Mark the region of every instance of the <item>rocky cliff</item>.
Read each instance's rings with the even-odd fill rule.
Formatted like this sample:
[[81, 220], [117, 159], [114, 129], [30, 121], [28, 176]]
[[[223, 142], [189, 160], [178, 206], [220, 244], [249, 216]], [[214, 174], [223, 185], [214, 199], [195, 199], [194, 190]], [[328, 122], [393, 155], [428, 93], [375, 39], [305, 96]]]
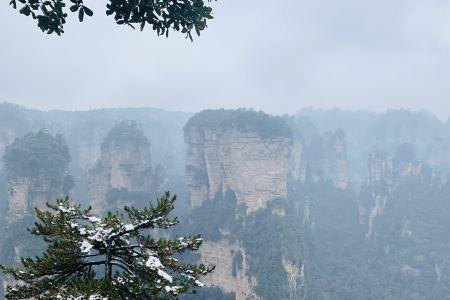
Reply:
[[[334, 132], [327, 132], [323, 134], [316, 133], [308, 140], [297, 133], [295, 137], [289, 163], [289, 172], [293, 179], [299, 183], [303, 183], [310, 181], [315, 183], [320, 182], [329, 182], [335, 187], [343, 190], [346, 189], [349, 183], [349, 169], [347, 157], [345, 136], [344, 132], [339, 130]], [[296, 131], [301, 130], [301, 128], [292, 128]]]
[[255, 300], [260, 298], [255, 292], [255, 287], [257, 283], [256, 278], [250, 274], [249, 258], [242, 246], [235, 242], [231, 242], [225, 239], [217, 242], [207, 242], [202, 245], [201, 254], [201, 262], [208, 265], [212, 265], [216, 266], [215, 271], [206, 277], [203, 282], [209, 286], [213, 286], [220, 287], [224, 293], [234, 294], [236, 300]]
[[344, 132], [339, 130], [335, 132], [327, 132], [321, 136], [313, 138], [307, 154], [308, 166], [308, 172], [307, 176], [311, 178], [313, 182], [331, 182], [336, 187], [340, 189], [346, 189], [349, 183], [348, 174], [348, 164], [346, 151], [345, 136]]
[[36, 250], [42, 246], [42, 242], [29, 235], [26, 228], [30, 228], [34, 221], [34, 207], [44, 208], [46, 203], [60, 197], [73, 196], [73, 180], [69, 173], [69, 163], [70, 159], [69, 150], [62, 136], [53, 136], [42, 130], [15, 139], [13, 143], [6, 147], [3, 159], [6, 176], [8, 192], [6, 214], [6, 233], [3, 237], [0, 249], [2, 254], [1, 263], [16, 266], [20, 263], [20, 258], [37, 254]]
[[13, 142], [15, 138], [15, 131], [9, 128], [7, 129], [5, 129], [0, 132], [0, 153], [4, 154], [5, 148]]
[[53, 136], [44, 131], [40, 131], [34, 134], [29, 134], [17, 139], [5, 149], [4, 161], [9, 195], [7, 217], [10, 223], [16, 222], [28, 215], [32, 215], [34, 206], [43, 207], [46, 202], [67, 195], [71, 196], [73, 185], [73, 180], [69, 173], [68, 165], [70, 160], [69, 150], [62, 136]]
[[[390, 156], [382, 152], [376, 152], [370, 155], [368, 167], [369, 171], [367, 182], [363, 185], [359, 199], [360, 207], [360, 219], [365, 228], [367, 259], [368, 281], [374, 280], [381, 272], [386, 279], [381, 290], [375, 288], [369, 299], [379, 299], [388, 289], [395, 299], [410, 299], [414, 297], [418, 299], [440, 298], [448, 293], [448, 286], [442, 283], [450, 278], [448, 270], [450, 263], [450, 256], [448, 250], [449, 238], [444, 233], [449, 225], [448, 216], [450, 209], [448, 198], [449, 183], [443, 184], [433, 167], [417, 159], [414, 148], [411, 144], [403, 144], [398, 147], [394, 155]], [[394, 280], [401, 280], [402, 284], [397, 284]]]
[[[236, 193], [238, 204], [244, 205], [249, 213], [265, 207], [268, 202], [276, 198], [286, 198], [287, 194], [286, 178], [288, 173], [288, 163], [292, 144], [292, 140], [287, 126], [277, 119], [271, 119], [267, 115], [261, 116], [256, 113], [243, 111], [205, 111], [193, 117], [185, 127], [185, 140], [187, 144], [187, 155], [186, 180], [191, 192], [190, 202], [193, 207], [200, 206], [204, 201], [212, 199], [218, 193], [223, 194], [228, 190], [232, 190]], [[264, 122], [258, 118], [266, 117], [268, 124], [263, 127], [257, 127]]]
[[[123, 194], [128, 194], [125, 198], [129, 198], [130, 194], [139, 194], [139, 193], [151, 195], [153, 176], [153, 170], [149, 142], [135, 121], [121, 121], [115, 125], [105, 138], [101, 144], [100, 157], [94, 167], [89, 171], [88, 182], [89, 199], [94, 211], [98, 213], [101, 213], [108, 209], [115, 209], [115, 203], [111, 203], [110, 196], [112, 191]], [[121, 203], [120, 205], [131, 204], [135, 203]]]
[[308, 166], [306, 154], [307, 146], [306, 141], [302, 137], [298, 137], [294, 139], [292, 150], [289, 160], [289, 173], [296, 182], [304, 183], [306, 180]]
[[[145, 197], [149, 198], [152, 196], [153, 172], [149, 142], [136, 122], [128, 121], [123, 121], [114, 126], [103, 141], [101, 148], [101, 154], [99, 159], [94, 168], [89, 171], [88, 182], [88, 189], [90, 202], [95, 213], [102, 213], [109, 209], [115, 209], [117, 205], [116, 201], [122, 201], [119, 205], [134, 204], [132, 193], [136, 197]], [[129, 194], [122, 199], [116, 199], [117, 193]], [[133, 203], [125, 203], [128, 199]], [[111, 191], [117, 192], [112, 194]]]
[[373, 234], [374, 223], [379, 216], [382, 215], [387, 203], [389, 194], [391, 193], [393, 186], [393, 173], [394, 169], [393, 167], [392, 158], [382, 151], [375, 151], [370, 153], [368, 161], [368, 175], [365, 183], [362, 187], [362, 192], [360, 197], [359, 206], [360, 223], [366, 227], [366, 238], [371, 238]]
[[369, 238], [373, 237], [375, 223], [379, 217], [383, 215], [385, 209], [388, 203], [393, 196], [394, 192], [402, 182], [418, 176], [422, 174], [426, 176], [425, 171], [428, 170], [423, 164], [418, 162], [415, 155], [412, 144], [403, 144], [398, 147], [396, 152], [393, 157], [381, 151], [375, 151], [370, 153], [368, 163], [368, 175], [365, 183], [362, 188], [359, 204], [360, 218], [360, 222], [367, 227], [366, 237]]
[[3, 151], [15, 138], [29, 133], [41, 128], [46, 128], [52, 134], [63, 134], [70, 149], [72, 159], [69, 168], [76, 182], [75, 190], [78, 201], [87, 204], [87, 175], [89, 170], [93, 168], [100, 157], [102, 141], [114, 125], [121, 120], [135, 120], [142, 126], [142, 130], [151, 141], [156, 141], [152, 146], [152, 158], [154, 165], [162, 164], [168, 175], [183, 176], [185, 165], [185, 148], [182, 128], [191, 114], [180, 112], [171, 112], [158, 109], [147, 108], [125, 109], [104, 109], [84, 111], [63, 111], [55, 110], [43, 112], [4, 102], [0, 102], [0, 156], [3, 156]]
[[[290, 248], [280, 236], [298, 235], [299, 231], [292, 228], [290, 219], [294, 210], [288, 208], [288, 197], [287, 181], [292, 143], [292, 133], [283, 119], [248, 110], [218, 110], [214, 111], [204, 111], [192, 117], [184, 128], [187, 150], [186, 180], [190, 190], [191, 222], [197, 225], [197, 229], [203, 228], [206, 240], [201, 250], [201, 261], [216, 265], [216, 270], [204, 280], [211, 286], [218, 286], [224, 293], [233, 293], [236, 300], [255, 299], [302, 299], [305, 280], [305, 276], [302, 263], [302, 251], [301, 240], [297, 236]], [[269, 281], [268, 269], [272, 269], [273, 282]], [[259, 233], [268, 235], [262, 243]], [[271, 290], [274, 284], [278, 286], [276, 291]], [[265, 251], [258, 245], [265, 245]], [[274, 228], [280, 231], [275, 235]]]

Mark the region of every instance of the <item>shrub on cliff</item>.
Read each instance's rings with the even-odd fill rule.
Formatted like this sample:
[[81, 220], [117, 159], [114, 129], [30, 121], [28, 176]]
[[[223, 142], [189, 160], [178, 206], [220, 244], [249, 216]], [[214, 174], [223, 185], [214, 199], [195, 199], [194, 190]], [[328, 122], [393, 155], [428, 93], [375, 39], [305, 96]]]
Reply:
[[202, 287], [199, 277], [210, 272], [214, 269], [203, 265], [190, 265], [180, 262], [175, 256], [188, 250], [197, 251], [203, 242], [200, 236], [180, 237], [172, 240], [163, 238], [155, 239], [149, 234], [144, 236], [143, 231], [167, 229], [178, 223], [177, 217], [170, 217], [169, 213], [173, 210], [176, 197], [166, 193], [154, 206], [151, 202], [145, 209], [138, 210], [133, 207], [124, 207], [127, 217], [117, 213], [110, 213], [103, 220], [90, 214], [90, 208], [82, 209], [80, 205], [71, 205], [68, 198], [58, 200], [54, 203], [47, 203], [48, 210], [35, 209], [38, 221], [30, 231], [35, 235], [43, 237], [48, 246], [42, 256], [34, 258], [27, 257], [22, 259], [24, 269], [15, 269], [0, 265], [0, 269], [5, 273], [13, 276], [18, 283], [7, 288], [6, 299], [13, 299], [99, 299], [177, 299], [179, 295], [190, 291], [197, 287]]

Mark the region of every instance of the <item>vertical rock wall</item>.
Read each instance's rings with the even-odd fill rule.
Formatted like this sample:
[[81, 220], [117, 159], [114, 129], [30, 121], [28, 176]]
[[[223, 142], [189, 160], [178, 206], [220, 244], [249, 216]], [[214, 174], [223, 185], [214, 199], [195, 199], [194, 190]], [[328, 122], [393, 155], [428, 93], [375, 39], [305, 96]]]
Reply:
[[295, 136], [289, 163], [289, 170], [290, 174], [295, 181], [299, 183], [305, 183], [309, 180], [315, 183], [320, 182], [329, 182], [335, 187], [344, 190], [349, 186], [349, 169], [346, 150], [345, 134], [340, 130], [335, 132], [327, 132], [323, 134], [317, 134], [312, 137], [309, 143], [300, 136]]
[[[301, 299], [296, 290], [301, 286], [300, 279], [305, 273], [290, 261], [283, 264], [283, 258], [278, 251], [273, 249], [274, 245], [267, 245], [267, 254], [254, 247], [253, 229], [246, 231], [247, 226], [272, 226], [281, 226], [277, 222], [286, 217], [286, 210], [272, 205], [275, 200], [287, 203], [287, 179], [293, 143], [291, 131], [281, 118], [276, 118], [257, 112], [241, 110], [235, 111], [220, 110], [216, 111], [205, 111], [193, 116], [185, 127], [185, 139], [187, 146], [186, 180], [190, 190], [190, 201], [192, 210], [213, 206], [212, 201], [225, 201], [230, 199], [220, 197], [229, 191], [233, 192], [237, 206], [236, 210], [223, 210], [223, 213], [232, 214], [224, 224], [228, 229], [219, 228], [220, 237], [215, 236], [213, 240], [206, 240], [200, 250], [202, 262], [216, 265], [215, 271], [204, 280], [210, 286], [219, 286], [222, 291], [235, 294], [236, 300], [257, 299], [264, 299], [257, 291], [268, 282], [258, 282], [251, 267], [252, 262], [269, 260], [273, 262], [279, 260], [279, 267], [289, 299]], [[267, 218], [268, 224], [255, 223], [256, 217]], [[244, 245], [251, 245], [253, 253], [260, 253], [255, 256], [250, 255]], [[207, 226], [211, 228], [218, 226], [212, 218]], [[267, 274], [259, 275], [264, 279]], [[231, 226], [235, 221], [237, 227]], [[248, 225], [244, 220], [248, 218]]]
[[255, 300], [261, 298], [255, 294], [254, 289], [257, 282], [255, 278], [249, 274], [249, 264], [248, 260], [250, 259], [241, 245], [225, 240], [217, 242], [207, 242], [202, 245], [201, 250], [201, 262], [208, 265], [212, 265], [216, 266], [214, 272], [206, 276], [202, 281], [209, 286], [219, 286], [225, 293], [235, 293], [235, 300]]
[[336, 187], [340, 189], [346, 189], [349, 183], [348, 172], [348, 165], [345, 141], [345, 134], [341, 131], [337, 131], [335, 132], [328, 132], [318, 137], [314, 138], [309, 148], [307, 156], [308, 164], [308, 172], [307, 176], [311, 178], [315, 182], [331, 182]]
[[119, 122], [108, 134], [101, 145], [101, 151], [100, 158], [93, 169], [89, 170], [88, 183], [88, 187], [90, 202], [95, 213], [101, 213], [108, 209], [107, 197], [108, 191], [115, 189], [118, 190], [125, 190], [132, 193], [135, 192], [147, 193], [149, 198], [151, 196], [153, 172], [150, 149], [150, 145], [147, 139], [136, 123], [131, 121]]
[[375, 223], [383, 214], [388, 202], [393, 195], [394, 190], [404, 181], [420, 175], [424, 166], [416, 160], [416, 158], [411, 144], [404, 144], [399, 146], [394, 157], [390, 156], [384, 152], [380, 151], [375, 151], [370, 153], [368, 161], [368, 175], [365, 183], [362, 188], [359, 204], [360, 216], [360, 222], [367, 227], [366, 237], [369, 239], [373, 236]]
[[4, 165], [7, 176], [8, 194], [8, 211], [7, 216], [10, 223], [16, 222], [28, 215], [32, 215], [34, 207], [44, 207], [45, 202], [52, 201], [59, 197], [67, 196], [71, 196], [73, 185], [73, 180], [69, 174], [68, 166], [70, 159], [69, 149], [61, 136], [53, 136], [44, 131], [40, 131], [35, 134], [29, 134], [23, 137], [16, 139], [11, 145], [6, 148], [4, 158]]
[[188, 146], [187, 155], [186, 180], [191, 192], [191, 203], [193, 207], [200, 206], [203, 201], [214, 198], [216, 193], [223, 193], [229, 189], [235, 191], [239, 204], [245, 205], [249, 213], [265, 207], [268, 202], [275, 198], [286, 198], [287, 194], [286, 178], [288, 173], [288, 164], [292, 141], [289, 137], [279, 137], [267, 138], [263, 137], [256, 132], [248, 131], [243, 131], [237, 128], [210, 129], [197, 126], [186, 126], [185, 131], [185, 138]]

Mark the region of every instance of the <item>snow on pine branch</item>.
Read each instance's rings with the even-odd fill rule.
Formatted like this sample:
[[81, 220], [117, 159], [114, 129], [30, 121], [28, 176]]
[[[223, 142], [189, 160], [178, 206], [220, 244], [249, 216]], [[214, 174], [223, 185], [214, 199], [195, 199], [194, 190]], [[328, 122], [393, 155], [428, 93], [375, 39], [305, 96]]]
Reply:
[[[193, 251], [198, 250], [202, 243], [201, 235], [169, 239], [152, 237], [153, 229], [164, 229], [178, 224], [178, 220], [169, 216], [175, 199], [167, 193], [154, 204], [150, 203], [143, 210], [125, 206], [126, 217], [118, 213], [110, 213], [102, 218], [91, 214], [91, 209], [82, 209], [80, 205], [72, 205], [68, 198], [58, 200], [54, 203], [47, 204], [48, 210], [36, 209], [37, 222], [31, 233], [42, 236], [49, 246], [42, 257], [23, 258], [24, 270], [0, 266], [3, 271], [11, 275], [21, 283], [8, 290], [9, 299], [23, 299], [16, 295], [25, 295], [29, 298], [40, 298], [43, 287], [48, 286], [48, 291], [60, 290], [57, 299], [78, 300], [117, 299], [117, 293], [128, 295], [125, 299], [146, 299], [150, 295], [168, 294], [175, 296], [194, 288], [205, 286], [199, 279], [214, 269], [203, 265], [186, 265], [173, 256], [188, 250]], [[68, 288], [74, 283], [81, 284], [81, 290]], [[105, 286], [113, 287], [107, 290], [101, 290]], [[88, 292], [80, 291], [88, 288]], [[106, 286], [103, 282], [109, 282]]]

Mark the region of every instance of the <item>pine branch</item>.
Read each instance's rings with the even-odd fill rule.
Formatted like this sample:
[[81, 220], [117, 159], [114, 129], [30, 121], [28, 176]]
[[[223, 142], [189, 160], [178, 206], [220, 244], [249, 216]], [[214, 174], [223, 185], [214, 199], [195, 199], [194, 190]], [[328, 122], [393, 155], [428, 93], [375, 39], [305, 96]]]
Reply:
[[[165, 295], [170, 298], [193, 287], [202, 285], [198, 280], [199, 276], [205, 275], [214, 269], [201, 265], [185, 265], [171, 256], [186, 251], [197, 251], [203, 242], [200, 235], [170, 239], [154, 239], [150, 235], [144, 236], [143, 231], [158, 228], [168, 228], [178, 223], [177, 219], [168, 216], [173, 209], [176, 198], [167, 193], [157, 201], [155, 206], [151, 203], [141, 211], [130, 206], [124, 209], [129, 214], [126, 223], [122, 215], [109, 213], [106, 218], [101, 219], [91, 215], [90, 208], [84, 210], [78, 205], [71, 205], [68, 198], [59, 199], [54, 203], [48, 203], [46, 211], [36, 209], [37, 222], [30, 232], [43, 237], [44, 241], [48, 243], [48, 249], [38, 258], [22, 258], [23, 270], [0, 266], [1, 271], [24, 283], [9, 288], [6, 297], [10, 299], [54, 299], [54, 295], [100, 295], [114, 299], [153, 299], [155, 295]], [[104, 267], [104, 276], [95, 273], [98, 267]], [[121, 284], [126, 280], [126, 288]]]

